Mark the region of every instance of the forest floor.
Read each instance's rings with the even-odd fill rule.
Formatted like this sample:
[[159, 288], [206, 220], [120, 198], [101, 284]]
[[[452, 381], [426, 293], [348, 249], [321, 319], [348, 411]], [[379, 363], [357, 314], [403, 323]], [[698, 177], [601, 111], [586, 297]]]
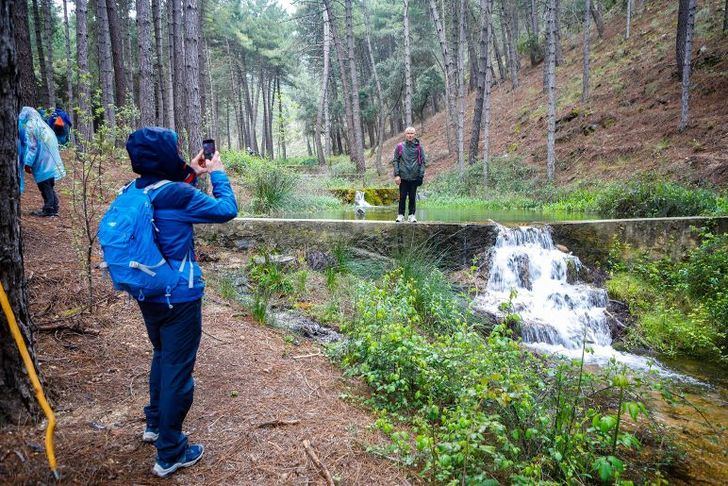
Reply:
[[[215, 295], [215, 288], [209, 288], [203, 304], [203, 333], [195, 373], [195, 400], [184, 426], [192, 441], [206, 445], [206, 455], [198, 465], [175, 474], [172, 481], [180, 483], [228, 484], [325, 484], [315, 465], [308, 459], [302, 442], [308, 439], [321, 462], [341, 484], [408, 484], [407, 473], [393, 462], [366, 451], [369, 445], [384, 444], [386, 439], [370, 427], [375, 418], [344, 396], [363, 395], [366, 387], [342, 376], [341, 371], [324, 357], [319, 346], [304, 339], [291, 340], [287, 333], [258, 325]], [[110, 289], [109, 284], [96, 274], [96, 313], [78, 312], [86, 303], [80, 268], [74, 251], [68, 179], [60, 183], [61, 216], [53, 219], [35, 218], [28, 213], [42, 204], [39, 193], [29, 176], [27, 190], [22, 199], [22, 224], [25, 264], [31, 311], [38, 330], [35, 334], [35, 348], [44, 382], [58, 418], [56, 452], [62, 476], [70, 483], [96, 484], [119, 483], [147, 484], [159, 481], [150, 474], [156, 449], [140, 440], [145, 421], [142, 409], [148, 399], [146, 375], [152, 353], [136, 303]], [[35, 484], [52, 482], [43, 450], [44, 425], [25, 419], [19, 424], [0, 427], [0, 483]], [[205, 263], [202, 271], [216, 272], [215, 263]], [[214, 257], [214, 249], [201, 249]]]
[[[625, 20], [622, 12], [605, 17], [605, 36], [598, 39], [592, 21], [591, 94], [588, 103], [581, 103], [583, 34], [564, 37], [564, 64], [557, 69], [556, 183], [560, 185], [616, 179], [622, 181], [646, 173], [685, 183], [724, 186], [728, 183], [728, 154], [725, 149], [728, 138], [728, 36], [721, 32], [723, 0], [710, 0], [700, 4], [696, 17], [689, 127], [681, 134], [677, 130], [680, 113], [681, 84], [676, 74], [675, 45], [677, 2], [645, 2], [645, 11], [634, 14], [631, 39], [624, 40]], [[543, 78], [543, 62], [532, 68], [527, 57], [521, 57], [522, 70], [519, 74], [519, 87], [514, 91], [509, 80], [493, 87], [490, 136], [492, 156], [505, 155], [519, 157], [545, 175], [546, 163], [546, 95], [542, 94]], [[428, 178], [457, 166], [453, 151], [449, 153], [445, 109], [415, 126], [429, 159]], [[466, 99], [465, 124], [465, 148], [469, 145], [475, 95], [474, 90]], [[383, 144], [386, 161], [403, 136], [397, 135]]]

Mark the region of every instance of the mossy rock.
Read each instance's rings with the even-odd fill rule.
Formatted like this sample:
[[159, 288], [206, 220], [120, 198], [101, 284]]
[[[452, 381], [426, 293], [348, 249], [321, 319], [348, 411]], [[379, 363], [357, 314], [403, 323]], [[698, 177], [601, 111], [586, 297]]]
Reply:
[[380, 206], [393, 204], [399, 197], [399, 193], [397, 188], [386, 187], [388, 188], [365, 188], [361, 189], [349, 188], [338, 188], [329, 190], [332, 194], [344, 203], [349, 204], [354, 204], [355, 195], [357, 191], [363, 191], [364, 195], [365, 201], [375, 206]]

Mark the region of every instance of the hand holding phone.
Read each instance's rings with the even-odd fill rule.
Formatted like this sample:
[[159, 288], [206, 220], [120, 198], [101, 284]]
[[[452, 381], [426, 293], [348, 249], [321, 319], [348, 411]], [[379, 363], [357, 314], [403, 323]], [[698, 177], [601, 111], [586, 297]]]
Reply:
[[214, 139], [207, 139], [203, 141], [203, 151], [205, 160], [211, 160], [216, 152], [216, 148]]

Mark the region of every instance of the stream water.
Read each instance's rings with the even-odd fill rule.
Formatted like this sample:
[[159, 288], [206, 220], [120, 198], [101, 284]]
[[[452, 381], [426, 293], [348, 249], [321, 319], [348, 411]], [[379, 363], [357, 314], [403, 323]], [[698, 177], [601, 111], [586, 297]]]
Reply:
[[669, 406], [655, 396], [658, 419], [671, 428], [678, 442], [688, 453], [689, 460], [671, 481], [683, 484], [726, 484], [728, 476], [728, 440], [724, 429], [728, 427], [728, 380], [725, 368], [686, 360], [660, 361], [614, 350], [606, 312], [608, 297], [606, 291], [586, 284], [576, 282], [575, 274], [581, 264], [578, 257], [557, 250], [547, 227], [508, 228], [501, 227], [492, 255], [489, 280], [485, 292], [476, 298], [475, 305], [490, 313], [501, 314], [500, 305], [510, 300], [514, 311], [522, 317], [522, 342], [535, 350], [580, 359], [584, 340], [592, 352], [585, 354], [585, 363], [604, 364], [612, 358], [634, 370], [656, 370], [659, 375], [675, 380], [678, 387], [692, 405]]

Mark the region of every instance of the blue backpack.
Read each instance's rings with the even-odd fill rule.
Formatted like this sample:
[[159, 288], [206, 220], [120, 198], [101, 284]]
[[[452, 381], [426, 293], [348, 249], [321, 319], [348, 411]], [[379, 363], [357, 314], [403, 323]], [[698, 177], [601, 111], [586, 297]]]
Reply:
[[104, 262], [101, 266], [107, 269], [116, 289], [125, 291], [141, 302], [147, 297], [165, 295], [170, 309], [169, 298], [179, 279], [179, 273], [171, 267], [159, 249], [156, 234], [158, 230], [154, 224], [153, 192], [171, 182], [165, 179], [142, 189], [137, 188], [133, 181], [120, 190], [119, 194], [103, 217], [99, 225], [98, 238], [102, 249]]

